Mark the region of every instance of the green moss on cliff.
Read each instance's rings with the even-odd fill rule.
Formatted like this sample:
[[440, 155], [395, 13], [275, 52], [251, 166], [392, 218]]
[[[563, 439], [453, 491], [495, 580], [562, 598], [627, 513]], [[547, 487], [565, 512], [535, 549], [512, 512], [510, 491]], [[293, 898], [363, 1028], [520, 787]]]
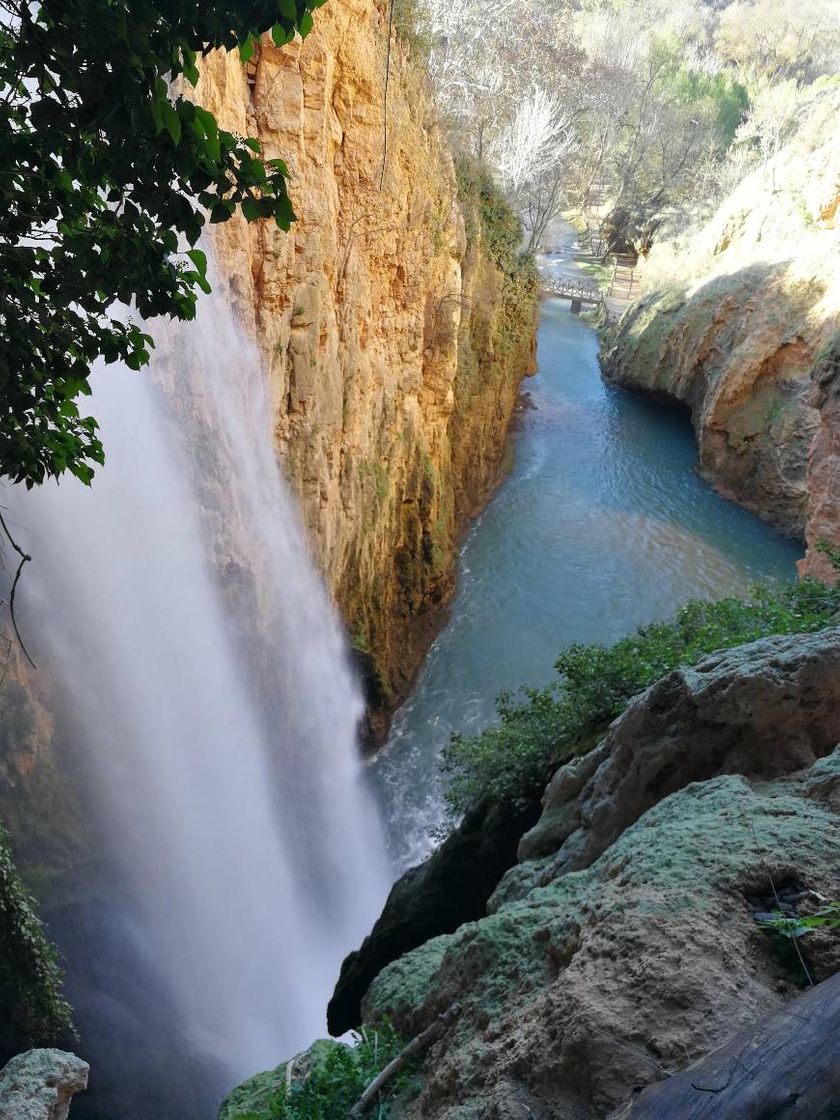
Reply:
[[450, 424], [457, 517], [473, 514], [498, 479], [504, 456], [508, 421], [512, 414], [522, 377], [533, 371], [533, 348], [539, 285], [534, 258], [522, 252], [522, 228], [518, 216], [502, 195], [485, 166], [462, 157], [456, 165], [460, 205], [465, 221], [468, 245], [464, 263], [464, 288], [469, 294], [459, 332], [455, 403]]
[[[784, 789], [755, 791], [741, 775], [727, 775], [692, 785], [666, 798], [625, 831], [591, 867], [574, 873], [551, 875], [552, 858], [520, 864], [509, 872], [490, 915], [422, 946], [386, 967], [374, 981], [364, 1003], [366, 1022], [388, 1016], [409, 1031], [425, 1024], [432, 1009], [460, 998], [475, 1021], [498, 1022], [547, 991], [552, 980], [578, 949], [586, 926], [597, 939], [599, 927], [607, 928], [628, 961], [641, 949], [640, 931], [714, 928], [722, 913], [740, 913], [733, 901], [733, 888], [763, 877], [767, 865], [810, 868], [828, 877], [838, 854], [836, 817], [828, 808]], [[813, 782], [822, 779], [838, 761], [837, 755], [813, 766]], [[757, 851], [756, 835], [760, 837], [765, 864]]]
[[534, 328], [534, 315], [539, 286], [536, 264], [533, 256], [522, 251], [523, 235], [521, 220], [497, 186], [488, 168], [476, 160], [461, 157], [456, 164], [459, 199], [465, 218], [468, 241], [479, 243], [495, 267], [503, 277], [501, 305], [495, 323], [494, 340], [504, 353], [510, 352], [521, 355], [523, 345], [530, 349]]

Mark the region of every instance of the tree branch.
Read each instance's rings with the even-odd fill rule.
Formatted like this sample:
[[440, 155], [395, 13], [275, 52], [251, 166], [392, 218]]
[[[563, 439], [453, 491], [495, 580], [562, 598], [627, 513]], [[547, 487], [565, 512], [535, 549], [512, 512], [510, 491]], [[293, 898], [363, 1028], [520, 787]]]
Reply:
[[389, 1062], [365, 1090], [350, 1112], [347, 1120], [358, 1120], [382, 1088], [406, 1063], [413, 1054], [427, 1048], [443, 1034], [445, 1030], [461, 1013], [460, 1004], [455, 1003], [446, 1011], [428, 1028], [409, 1042], [397, 1056]]
[[9, 605], [10, 615], [15, 634], [22, 651], [33, 668], [37, 668], [24, 643], [17, 622], [15, 610], [15, 597], [22, 571], [26, 563], [31, 561], [31, 556], [23, 551], [12, 535], [1, 513], [0, 514], [0, 526], [8, 539], [13, 549], [21, 557], [13, 582], [9, 599]]

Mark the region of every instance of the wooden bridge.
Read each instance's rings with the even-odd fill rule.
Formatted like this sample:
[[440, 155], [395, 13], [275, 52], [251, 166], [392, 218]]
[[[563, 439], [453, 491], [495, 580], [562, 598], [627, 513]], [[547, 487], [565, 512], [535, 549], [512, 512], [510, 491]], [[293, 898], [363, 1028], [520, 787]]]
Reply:
[[549, 280], [546, 286], [546, 291], [554, 297], [571, 300], [571, 313], [579, 314], [585, 304], [596, 306], [603, 305], [605, 301], [604, 293], [597, 283], [573, 278], [564, 278], [560, 277]]

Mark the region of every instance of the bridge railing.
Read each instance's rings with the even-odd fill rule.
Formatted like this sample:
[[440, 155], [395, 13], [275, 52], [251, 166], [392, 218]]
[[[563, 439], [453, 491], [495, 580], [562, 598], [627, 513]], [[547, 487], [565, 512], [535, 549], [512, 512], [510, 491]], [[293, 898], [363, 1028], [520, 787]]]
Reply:
[[555, 278], [548, 281], [546, 288], [550, 293], [561, 298], [578, 299], [588, 302], [599, 303], [603, 302], [604, 296], [603, 291], [597, 283], [563, 278]]

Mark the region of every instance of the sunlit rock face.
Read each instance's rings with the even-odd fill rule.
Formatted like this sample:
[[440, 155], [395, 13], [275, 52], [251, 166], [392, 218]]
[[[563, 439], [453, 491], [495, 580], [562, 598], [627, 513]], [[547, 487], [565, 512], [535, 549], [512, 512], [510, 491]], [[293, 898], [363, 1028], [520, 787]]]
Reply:
[[691, 409], [704, 473], [720, 490], [790, 534], [808, 539], [805, 572], [827, 575], [830, 569], [824, 557], [813, 551], [818, 538], [840, 541], [836, 478], [838, 418], [830, 352], [836, 352], [840, 318], [840, 238], [836, 218], [838, 191], [838, 95], [834, 90], [810, 107], [810, 118], [794, 142], [775, 159], [746, 179], [695, 237], [655, 247], [641, 271], [646, 294], [624, 319], [613, 350], [605, 357], [605, 376], [624, 387], [687, 404]]
[[468, 246], [451, 157], [436, 127], [423, 78], [394, 37], [385, 110], [387, 13], [370, 0], [336, 0], [319, 12], [307, 40], [279, 49], [264, 39], [255, 62], [244, 68], [235, 55], [209, 57], [196, 93], [228, 129], [260, 137], [268, 157], [282, 156], [288, 165], [297, 220], [289, 233], [235, 219], [216, 233], [216, 250], [224, 291], [259, 344], [270, 378], [279, 450], [302, 509], [311, 544], [368, 670], [372, 706], [382, 712], [406, 693], [451, 590], [457, 524], [480, 503], [497, 479], [519, 381], [530, 365], [531, 329], [506, 352], [495, 353], [492, 342], [503, 291], [498, 273], [482, 252], [477, 231]]

